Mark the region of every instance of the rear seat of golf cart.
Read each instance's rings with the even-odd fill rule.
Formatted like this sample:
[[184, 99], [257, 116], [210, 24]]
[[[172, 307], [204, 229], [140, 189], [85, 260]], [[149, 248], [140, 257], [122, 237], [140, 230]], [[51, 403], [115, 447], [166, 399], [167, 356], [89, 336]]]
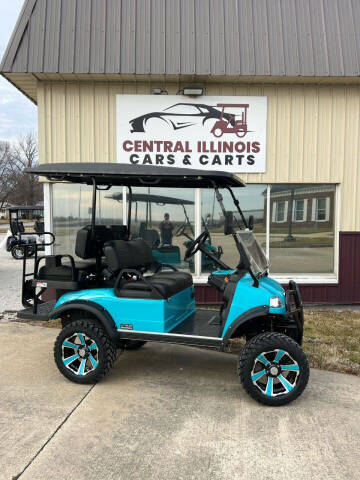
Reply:
[[[193, 283], [191, 274], [174, 270], [161, 270], [162, 265], [155, 258], [149, 245], [142, 239], [128, 241], [118, 240], [107, 242], [104, 248], [105, 257], [107, 266], [117, 280], [114, 286], [116, 297], [158, 299], [167, 299], [176, 294], [192, 286]], [[152, 275], [148, 272], [153, 265], [158, 265], [158, 269]], [[121, 271], [123, 275], [119, 277]], [[168, 268], [171, 266], [164, 266]]]
[[[50, 255], [45, 257], [45, 265], [41, 266], [35, 276], [37, 281], [45, 281], [51, 284], [47, 285], [52, 287], [51, 282], [63, 282], [62, 288], [75, 289], [79, 288], [86, 283], [89, 274], [96, 275], [97, 269], [101, 270], [105, 267], [104, 263], [103, 252], [104, 245], [107, 241], [115, 239], [128, 239], [127, 227], [122, 225], [113, 225], [109, 227], [104, 225], [95, 226], [94, 239], [92, 235], [91, 226], [84, 227], [77, 232], [75, 247], [75, 255], [83, 260], [77, 262], [69, 255]], [[101, 259], [97, 266], [96, 258]], [[58, 285], [52, 285], [56, 288]]]
[[[174, 270], [162, 270], [162, 266], [153, 255], [150, 246], [142, 239], [128, 240], [127, 226], [116, 225], [108, 227], [104, 225], [96, 225], [95, 230], [95, 239], [93, 239], [91, 227], [87, 226], [77, 232], [75, 251], [76, 256], [83, 260], [77, 262], [69, 255], [51, 255], [45, 257], [45, 265], [41, 266], [35, 276], [35, 281], [47, 282], [47, 286], [65, 290], [85, 289], [98, 274], [104, 275], [108, 278], [107, 285], [114, 285], [115, 294], [119, 297], [158, 299], [168, 298], [193, 285], [191, 274]], [[155, 273], [151, 274], [150, 269], [155, 266]], [[124, 273], [119, 279], [120, 272]], [[169, 266], [165, 268], [175, 268]]]

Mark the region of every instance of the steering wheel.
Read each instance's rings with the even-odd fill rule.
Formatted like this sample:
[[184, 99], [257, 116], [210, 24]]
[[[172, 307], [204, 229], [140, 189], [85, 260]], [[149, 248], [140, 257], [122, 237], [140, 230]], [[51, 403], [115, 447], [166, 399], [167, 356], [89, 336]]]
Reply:
[[185, 262], [187, 260], [196, 254], [203, 244], [205, 243], [209, 236], [209, 232], [207, 231], [203, 231], [198, 237], [189, 244], [186, 250], [184, 258]]
[[180, 226], [177, 230], [175, 234], [176, 237], [179, 237], [184, 234], [185, 230], [187, 226], [187, 225], [184, 224]]

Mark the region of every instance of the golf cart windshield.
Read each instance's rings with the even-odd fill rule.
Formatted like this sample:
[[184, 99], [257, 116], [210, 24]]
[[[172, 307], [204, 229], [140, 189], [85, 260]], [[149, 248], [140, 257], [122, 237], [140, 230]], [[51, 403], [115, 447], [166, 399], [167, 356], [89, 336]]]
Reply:
[[243, 248], [245, 252], [248, 257], [252, 271], [256, 277], [263, 276], [261, 275], [265, 274], [269, 267], [269, 262], [264, 251], [255, 236], [253, 232], [248, 230], [243, 230], [236, 233], [237, 237]]

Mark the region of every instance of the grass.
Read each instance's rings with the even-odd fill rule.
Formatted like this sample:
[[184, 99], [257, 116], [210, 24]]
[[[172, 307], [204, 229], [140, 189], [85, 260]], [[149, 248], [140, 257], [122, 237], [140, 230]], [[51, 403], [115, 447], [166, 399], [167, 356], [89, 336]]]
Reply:
[[[353, 374], [360, 377], [360, 312], [355, 311], [309, 310], [305, 310], [305, 319], [303, 348], [308, 358], [311, 367], [330, 371]], [[240, 350], [243, 343], [241, 340], [233, 340], [230, 350], [232, 354]]]

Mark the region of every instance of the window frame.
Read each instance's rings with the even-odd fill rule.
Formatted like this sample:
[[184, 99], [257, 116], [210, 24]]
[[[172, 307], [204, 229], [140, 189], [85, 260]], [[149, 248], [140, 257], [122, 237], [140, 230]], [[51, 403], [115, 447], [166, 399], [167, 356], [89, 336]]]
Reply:
[[[270, 269], [270, 273], [271, 277], [283, 284], [287, 284], [291, 278], [301, 284], [334, 284], [338, 283], [339, 243], [340, 220], [339, 216], [340, 208], [340, 190], [341, 186], [338, 184], [325, 184], [328, 185], [334, 185], [334, 199], [332, 203], [330, 197], [313, 197], [313, 202], [317, 198], [325, 198], [327, 210], [325, 220], [314, 220], [319, 222], [323, 222], [330, 221], [330, 208], [333, 204], [334, 256], [334, 271], [326, 274], [310, 273], [301, 274], [288, 272], [284, 274], [272, 274]], [[44, 212], [45, 230], [49, 231], [53, 231], [53, 184], [62, 182], [43, 182], [44, 198]], [[276, 184], [271, 184], [263, 183], [266, 192], [265, 201], [266, 254], [269, 259], [271, 223], [275, 223], [272, 217], [272, 211], [276, 202], [271, 203], [271, 186]], [[195, 225], [195, 238], [201, 233], [201, 189], [195, 189], [194, 219]], [[195, 271], [193, 274], [193, 280], [195, 284], [207, 284], [208, 273], [201, 273], [201, 254], [199, 251], [195, 257]], [[127, 211], [128, 207], [127, 198], [127, 187], [123, 187], [123, 212], [124, 224], [127, 224]], [[308, 206], [305, 200], [304, 205], [305, 220], [314, 221], [312, 217], [312, 203], [310, 203], [310, 208], [309, 219], [307, 215]], [[53, 254], [53, 246], [47, 246], [44, 254], [49, 255]], [[294, 214], [294, 204], [293, 206], [293, 216]]]

